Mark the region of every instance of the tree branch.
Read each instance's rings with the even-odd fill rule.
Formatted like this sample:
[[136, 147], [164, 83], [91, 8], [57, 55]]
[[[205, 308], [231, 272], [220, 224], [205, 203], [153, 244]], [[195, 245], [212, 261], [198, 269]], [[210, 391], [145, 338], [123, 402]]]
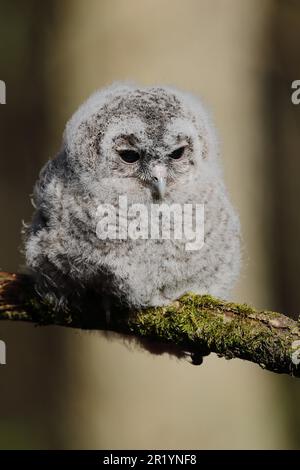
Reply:
[[115, 312], [107, 325], [103, 315], [90, 314], [90, 310], [83, 312], [56, 312], [46, 303], [41, 301], [35, 292], [31, 278], [27, 275], [0, 273], [0, 320], [15, 320], [32, 322], [40, 325], [52, 324], [87, 329], [110, 330], [148, 340], [177, 347], [179, 351], [190, 351], [195, 363], [201, 363], [201, 357], [212, 352], [228, 359], [239, 358], [253, 362], [268, 370], [279, 373], [284, 373], [300, 377], [300, 348], [300, 323], [282, 314], [268, 311], [258, 311], [248, 306], [225, 302], [207, 295], [201, 296], [190, 293], [185, 295], [177, 301], [166, 307], [149, 308], [138, 312]]

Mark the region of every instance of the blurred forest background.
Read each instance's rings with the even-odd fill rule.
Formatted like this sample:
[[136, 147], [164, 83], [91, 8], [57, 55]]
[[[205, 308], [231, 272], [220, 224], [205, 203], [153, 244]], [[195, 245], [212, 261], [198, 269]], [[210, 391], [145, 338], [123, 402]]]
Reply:
[[[76, 108], [91, 92], [115, 80], [132, 79], [143, 84], [172, 84], [200, 95], [213, 111], [221, 142], [226, 180], [233, 200], [240, 213], [243, 233], [244, 269], [232, 299], [297, 315], [300, 311], [300, 249], [299, 181], [300, 163], [300, 108], [291, 103], [291, 81], [300, 78], [300, 2], [296, 0], [83, 0], [41, 2], [37, 0], [18, 2], [0, 0], [0, 77], [7, 85], [7, 104], [0, 107], [0, 269], [10, 271], [18, 270], [24, 261], [20, 252], [22, 220], [29, 221], [32, 211], [29, 196], [41, 165], [59, 149], [64, 124]], [[244, 448], [300, 448], [300, 380], [265, 372], [255, 365], [237, 360], [227, 361], [210, 355], [199, 368], [165, 355], [157, 356], [126, 346], [118, 335], [75, 331], [57, 327], [38, 328], [31, 325], [0, 323], [0, 338], [7, 343], [7, 366], [0, 366], [0, 448], [161, 448], [233, 449]]]

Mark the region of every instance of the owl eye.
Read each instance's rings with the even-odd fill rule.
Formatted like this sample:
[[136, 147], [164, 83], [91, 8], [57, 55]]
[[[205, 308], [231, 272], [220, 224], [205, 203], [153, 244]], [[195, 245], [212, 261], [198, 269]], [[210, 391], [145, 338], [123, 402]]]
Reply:
[[119, 150], [118, 152], [121, 158], [124, 162], [132, 164], [138, 161], [140, 157], [139, 153], [133, 150]]
[[184, 154], [185, 148], [187, 147], [183, 146], [178, 148], [171, 153], [170, 152], [169, 157], [175, 160], [179, 160]]

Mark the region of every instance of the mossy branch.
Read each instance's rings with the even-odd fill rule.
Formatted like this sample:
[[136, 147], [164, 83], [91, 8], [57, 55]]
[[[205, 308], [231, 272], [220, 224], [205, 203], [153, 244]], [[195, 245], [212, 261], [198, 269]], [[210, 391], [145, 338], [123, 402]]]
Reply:
[[53, 311], [50, 306], [40, 300], [36, 294], [30, 277], [20, 274], [1, 273], [0, 275], [0, 320], [15, 320], [32, 322], [40, 325], [52, 324], [87, 329], [95, 329], [110, 330], [144, 339], [178, 348], [178, 351], [187, 351], [191, 353], [195, 363], [201, 363], [201, 357], [213, 352], [228, 359], [239, 358], [253, 362], [268, 370], [300, 377], [300, 345], [300, 323], [282, 314], [268, 311], [258, 311], [246, 305], [224, 302], [207, 295], [201, 296], [190, 293], [185, 295], [167, 307], [151, 308], [136, 312], [116, 312], [107, 324], [103, 315], [91, 315], [89, 311], [78, 313]]

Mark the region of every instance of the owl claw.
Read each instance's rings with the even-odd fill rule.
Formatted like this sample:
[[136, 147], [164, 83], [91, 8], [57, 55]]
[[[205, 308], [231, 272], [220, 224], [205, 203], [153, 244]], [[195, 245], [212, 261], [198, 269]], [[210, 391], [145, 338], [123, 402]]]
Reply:
[[202, 354], [198, 353], [191, 353], [190, 358], [191, 356], [191, 361], [192, 365], [201, 365], [203, 362], [203, 358], [204, 356]]
[[205, 355], [206, 354], [198, 353], [200, 352], [195, 352], [185, 351], [184, 354], [185, 357], [188, 362], [193, 365], [200, 365], [203, 363], [203, 359]]

